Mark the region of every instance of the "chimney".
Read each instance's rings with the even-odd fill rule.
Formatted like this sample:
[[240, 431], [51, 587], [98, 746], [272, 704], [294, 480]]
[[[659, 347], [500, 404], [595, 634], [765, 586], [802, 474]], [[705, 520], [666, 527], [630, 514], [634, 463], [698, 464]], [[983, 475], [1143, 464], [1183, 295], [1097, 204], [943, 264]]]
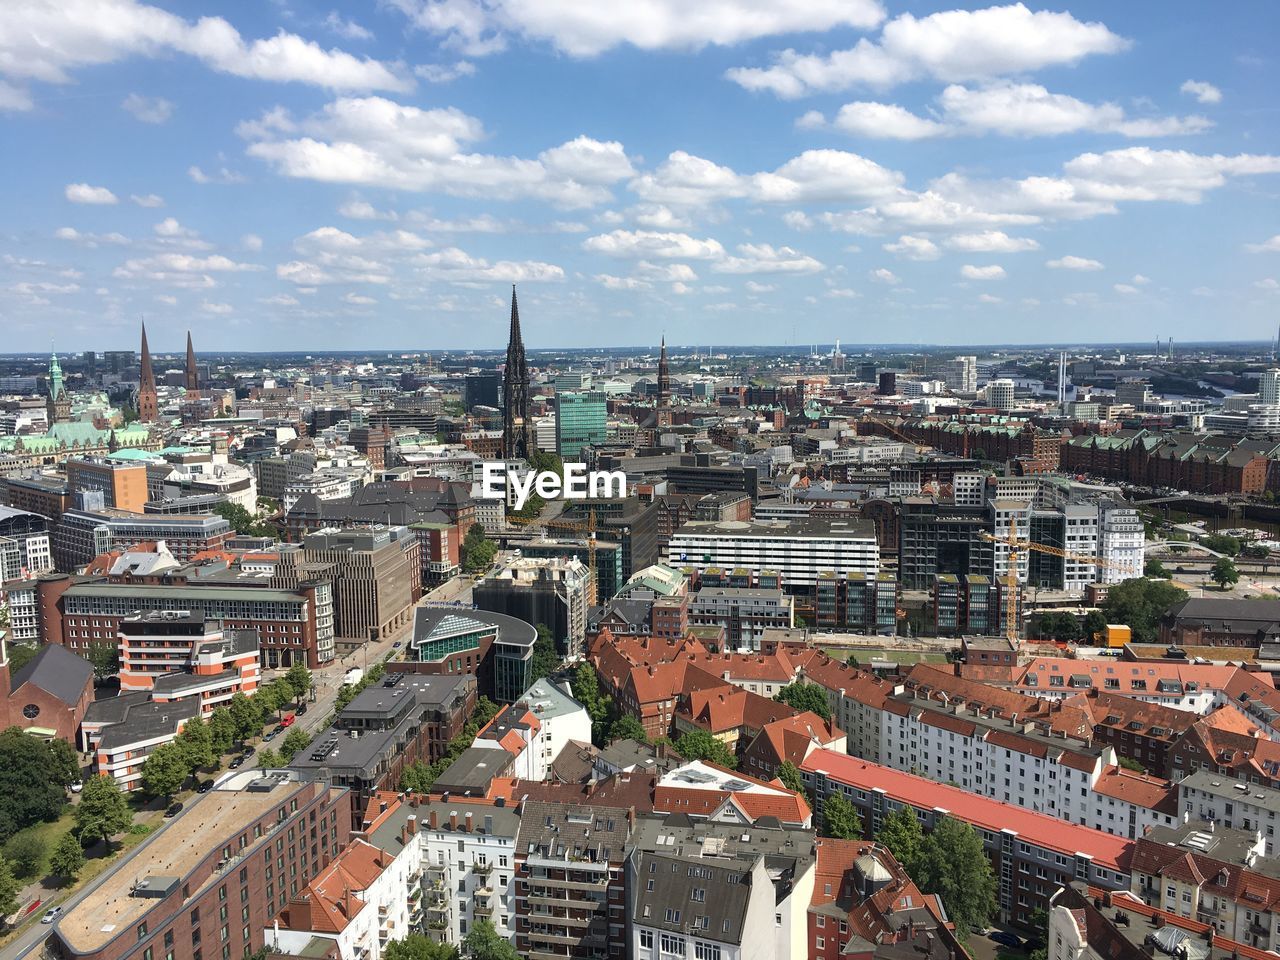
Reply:
[[449, 821], [450, 829], [456, 831], [458, 816], [456, 810], [451, 810], [449, 816]]
[[433, 831], [438, 827], [437, 812], [434, 808], [429, 811], [429, 826]]
[[465, 814], [465, 826], [464, 828], [466, 832], [471, 833], [473, 826], [473, 815], [471, 811], [467, 811]]
[[415, 835], [417, 832], [417, 819], [416, 815], [410, 815], [406, 821], [407, 832], [411, 835]]

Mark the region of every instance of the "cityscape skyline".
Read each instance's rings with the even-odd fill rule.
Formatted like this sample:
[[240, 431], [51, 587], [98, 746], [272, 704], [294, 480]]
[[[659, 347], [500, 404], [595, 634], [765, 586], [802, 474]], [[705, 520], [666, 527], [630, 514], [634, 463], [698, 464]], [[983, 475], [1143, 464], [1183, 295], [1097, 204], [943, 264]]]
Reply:
[[[1276, 28], [1277, 11], [1259, 3], [1190, 14], [1175, 27], [1101, 4], [982, 7], [774, 4], [765, 18], [731, 2], [706, 22], [673, 16], [665, 2], [644, 4], [646, 22], [594, 23], [568, 9], [541, 13], [466, 5], [445, 30], [433, 4], [406, 0], [374, 8], [276, 3], [224, 19], [192, 2], [168, 11], [131, 0], [115, 0], [118, 31], [33, 1], [15, 5], [18, 29], [0, 39], [0, 120], [25, 147], [5, 158], [11, 181], [22, 185], [0, 226], [0, 303], [16, 349], [37, 349], [53, 334], [84, 349], [110, 349], [146, 318], [165, 349], [190, 325], [207, 349], [284, 348], [303, 338], [318, 349], [407, 348], [402, 332], [421, 329], [422, 349], [502, 348], [506, 284], [521, 283], [529, 344], [627, 347], [658, 340], [754, 345], [912, 338], [940, 345], [1026, 341], [1031, 330], [1071, 330], [1081, 342], [1195, 341], [1209, 327], [1231, 340], [1269, 339], [1280, 300], [1272, 196], [1280, 155], [1270, 99], [1276, 65], [1255, 42]], [[232, 41], [217, 49], [214, 28]]]

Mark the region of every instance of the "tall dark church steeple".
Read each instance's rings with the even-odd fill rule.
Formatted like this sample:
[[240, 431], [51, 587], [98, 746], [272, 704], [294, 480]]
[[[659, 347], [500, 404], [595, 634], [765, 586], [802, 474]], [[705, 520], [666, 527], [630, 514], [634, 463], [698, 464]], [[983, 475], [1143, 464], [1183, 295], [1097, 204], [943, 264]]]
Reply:
[[144, 423], [155, 422], [158, 418], [158, 401], [156, 385], [145, 327], [143, 322], [141, 336], [140, 375], [138, 397], [138, 420]]
[[185, 386], [187, 398], [193, 400], [199, 397], [199, 378], [197, 364], [190, 331], [187, 331], [187, 338], [185, 372]]
[[513, 284], [509, 333], [503, 390], [503, 454], [507, 459], [528, 459], [533, 450], [528, 371], [520, 325], [516, 292]]
[[657, 398], [655, 422], [659, 426], [672, 426], [673, 420], [670, 405], [670, 379], [667, 355], [665, 344], [665, 336], [663, 336], [660, 349], [660, 355], [657, 373]]

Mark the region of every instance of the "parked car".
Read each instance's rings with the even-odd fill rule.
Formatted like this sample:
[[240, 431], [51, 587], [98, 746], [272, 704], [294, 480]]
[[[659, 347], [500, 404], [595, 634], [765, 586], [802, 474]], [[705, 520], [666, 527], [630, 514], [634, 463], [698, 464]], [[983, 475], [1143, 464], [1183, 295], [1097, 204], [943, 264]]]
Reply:
[[63, 913], [63, 907], [59, 906], [54, 906], [56, 907], [49, 908], [43, 916], [41, 922], [43, 924], [51, 924]]
[[278, 728], [282, 730], [293, 725], [296, 719], [295, 713], [290, 713], [285, 715]]
[[392, 649], [399, 649], [402, 645], [402, 641], [395, 641], [392, 645]]
[[232, 759], [229, 764], [229, 769], [237, 769], [243, 765], [245, 761], [245, 757], [242, 754], [241, 756], [237, 756]]
[[276, 727], [266, 733], [263, 738], [264, 742], [271, 742], [280, 732], [280, 728]]
[[256, 752], [255, 748], [250, 745], [244, 747], [241, 756], [244, 759], [246, 759], [253, 756]]
[[296, 714], [300, 716], [306, 713], [308, 708], [305, 702], [299, 705], [296, 710]]
[[174, 801], [164, 812], [164, 818], [170, 819], [177, 815], [182, 810], [183, 806], [182, 802], [178, 801]]
[[1012, 948], [1017, 949], [1023, 947], [1023, 942], [1017, 935], [1001, 930], [997, 929], [988, 934], [988, 938], [994, 942]]
[[197, 792], [200, 794], [206, 793], [213, 788], [214, 782], [211, 778], [201, 782], [197, 788]]

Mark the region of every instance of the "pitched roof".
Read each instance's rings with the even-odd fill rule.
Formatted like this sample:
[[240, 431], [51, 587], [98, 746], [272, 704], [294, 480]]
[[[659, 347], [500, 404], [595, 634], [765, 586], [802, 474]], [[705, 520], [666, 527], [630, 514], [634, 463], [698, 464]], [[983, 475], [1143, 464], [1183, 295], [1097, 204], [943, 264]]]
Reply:
[[32, 660], [11, 677], [9, 693], [16, 693], [23, 684], [30, 683], [69, 705], [77, 705], [87, 688], [92, 685], [94, 671], [90, 663], [59, 644], [45, 644]]

